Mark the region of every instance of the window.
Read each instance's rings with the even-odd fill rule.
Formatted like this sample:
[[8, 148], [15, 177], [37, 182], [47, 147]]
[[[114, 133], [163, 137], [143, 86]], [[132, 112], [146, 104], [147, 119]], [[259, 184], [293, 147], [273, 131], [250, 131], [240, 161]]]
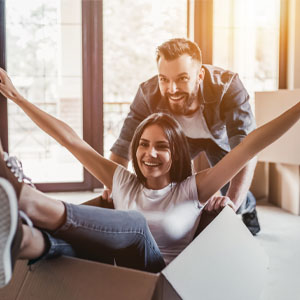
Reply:
[[213, 9], [213, 64], [238, 73], [249, 93], [253, 104], [254, 91], [273, 90], [278, 88], [279, 45], [280, 21], [280, 0], [214, 0]]
[[[73, 0], [72, 5], [67, 1], [30, 0], [26, 1], [16, 0], [6, 1], [6, 44], [7, 70], [17, 88], [23, 96], [51, 114], [65, 120], [82, 137], [82, 74], [81, 67], [82, 63], [81, 44], [81, 0]], [[22, 161], [24, 168], [36, 183], [45, 182], [78, 182], [83, 181], [83, 167], [64, 148], [43, 132], [13, 103], [9, 102], [8, 107], [9, 148], [11, 153], [18, 156]]]

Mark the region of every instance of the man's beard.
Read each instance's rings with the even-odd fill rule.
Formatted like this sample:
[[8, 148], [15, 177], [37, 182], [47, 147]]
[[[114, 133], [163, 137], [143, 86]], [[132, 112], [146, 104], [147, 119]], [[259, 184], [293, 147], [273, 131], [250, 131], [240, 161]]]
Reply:
[[166, 93], [164, 97], [166, 102], [167, 102], [169, 110], [174, 114], [179, 115], [187, 115], [191, 114], [195, 112], [195, 110], [191, 110], [191, 106], [197, 98], [197, 92], [196, 90], [190, 94], [183, 92], [179, 92], [171, 95], [176, 97], [179, 96], [184, 96], [185, 98], [184, 100], [180, 100], [178, 104], [174, 101], [173, 100], [171, 105], [169, 98], [170, 94]]

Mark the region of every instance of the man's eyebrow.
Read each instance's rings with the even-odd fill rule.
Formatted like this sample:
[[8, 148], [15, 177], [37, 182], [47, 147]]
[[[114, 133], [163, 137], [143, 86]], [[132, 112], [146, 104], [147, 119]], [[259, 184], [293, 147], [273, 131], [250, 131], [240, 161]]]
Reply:
[[189, 76], [190, 75], [186, 72], [183, 72], [177, 75], [177, 77], [179, 77], [185, 75]]
[[[176, 75], [176, 77], [180, 77], [186, 75], [184, 76], [188, 76], [190, 75], [186, 72], [182, 72], [182, 73]], [[167, 78], [168, 77], [164, 75], [159, 73], [158, 76]]]

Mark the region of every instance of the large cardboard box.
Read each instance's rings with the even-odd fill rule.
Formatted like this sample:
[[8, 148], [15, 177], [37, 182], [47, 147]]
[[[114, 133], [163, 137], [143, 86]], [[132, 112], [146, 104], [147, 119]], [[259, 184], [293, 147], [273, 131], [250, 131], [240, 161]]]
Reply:
[[[290, 129], [287, 133], [260, 153], [258, 157], [259, 161], [269, 163], [269, 178], [263, 181], [268, 182], [268, 197], [269, 201], [294, 214], [300, 215], [300, 134], [300, 121], [295, 126]], [[269, 92], [259, 92], [255, 93], [255, 112], [257, 125], [260, 126], [273, 119], [292, 106], [300, 100], [300, 90], [281, 90]]]
[[[273, 119], [295, 104], [300, 101], [300, 90], [277, 90], [279, 91], [265, 92], [255, 92], [255, 114], [257, 125], [260, 126]], [[258, 157], [260, 161], [289, 164], [296, 165], [300, 165], [300, 122], [299, 122], [279, 139], [271, 145], [266, 148], [260, 153]]]
[[65, 257], [39, 262], [30, 269], [23, 263], [19, 262], [14, 273], [13, 279], [9, 285], [0, 291], [0, 300], [60, 300], [65, 299], [80, 300], [84, 299], [135, 300], [197, 299], [212, 300], [258, 300], [264, 284], [267, 271], [268, 259], [263, 249], [258, 243], [231, 208], [226, 207], [206, 229], [173, 261], [160, 273], [154, 274], [72, 258]]

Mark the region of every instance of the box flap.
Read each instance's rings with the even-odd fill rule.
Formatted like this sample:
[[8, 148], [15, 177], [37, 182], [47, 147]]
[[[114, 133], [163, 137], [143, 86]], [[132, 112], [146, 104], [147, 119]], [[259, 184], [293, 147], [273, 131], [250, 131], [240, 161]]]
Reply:
[[18, 297], [19, 300], [63, 300], [67, 299], [78, 300], [87, 299], [91, 300], [96, 299], [104, 299], [109, 300], [124, 299], [133, 300], [131, 299], [151, 300], [155, 289], [156, 284], [160, 275], [143, 272], [84, 260], [67, 257], [63, 257], [55, 259], [46, 260], [39, 263], [28, 273]]
[[174, 260], [162, 271], [163, 274], [183, 299], [193, 299], [218, 300], [222, 299], [239, 300], [249, 300], [258, 299], [264, 285], [268, 262], [268, 258], [265, 252], [236, 214], [229, 207], [225, 207], [223, 210], [207, 228]]

